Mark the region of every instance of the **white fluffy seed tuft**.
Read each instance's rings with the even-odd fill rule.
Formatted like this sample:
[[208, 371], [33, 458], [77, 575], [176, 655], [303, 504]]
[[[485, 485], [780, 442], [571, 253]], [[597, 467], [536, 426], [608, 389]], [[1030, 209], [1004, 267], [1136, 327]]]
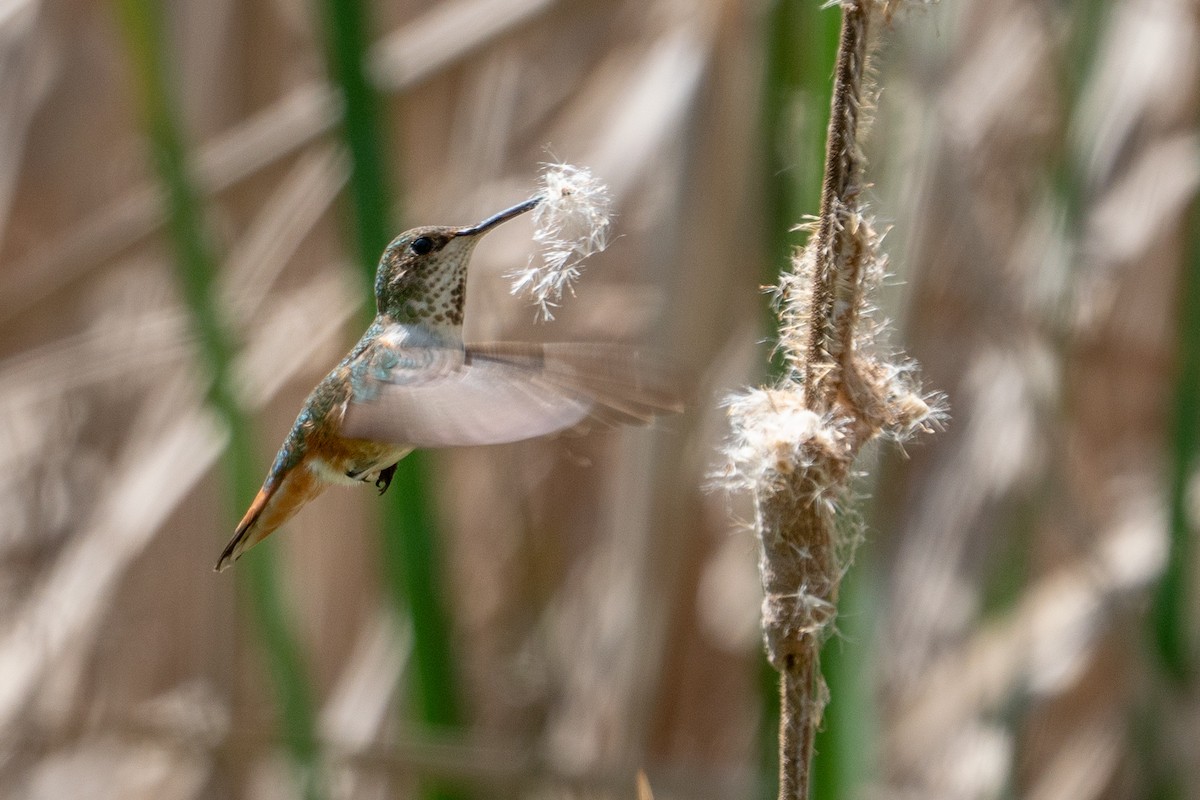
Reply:
[[750, 389], [730, 397], [725, 401], [732, 426], [732, 435], [724, 450], [727, 460], [723, 468], [713, 476], [717, 484], [734, 491], [747, 490], [760, 492], [772, 490], [785, 478], [798, 470], [824, 469], [829, 463], [846, 458], [844, 433], [832, 419], [819, 415], [806, 407], [799, 392], [779, 389]]
[[559, 304], [565, 290], [573, 292], [572, 284], [580, 276], [582, 259], [604, 249], [608, 243], [611, 220], [611, 199], [605, 186], [585, 168], [562, 163], [545, 164], [537, 194], [541, 201], [532, 211], [535, 228], [533, 238], [540, 246], [540, 254], [531, 257], [526, 267], [509, 274], [513, 294], [527, 293], [538, 308], [540, 319], [552, 319], [551, 309]]

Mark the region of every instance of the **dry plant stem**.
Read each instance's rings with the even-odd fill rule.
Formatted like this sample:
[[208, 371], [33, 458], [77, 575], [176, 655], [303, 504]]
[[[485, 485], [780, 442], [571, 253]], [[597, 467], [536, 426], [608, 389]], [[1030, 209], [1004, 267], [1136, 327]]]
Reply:
[[834, 527], [836, 523], [831, 505], [818, 501], [819, 488], [805, 470], [797, 472], [776, 490], [758, 497], [758, 518], [762, 540], [761, 570], [765, 595], [763, 624], [773, 665], [780, 671], [781, 716], [779, 738], [781, 800], [803, 799], [809, 796], [809, 769], [815, 734], [824, 710], [825, 691], [818, 663], [824, 632], [833, 619], [840, 572], [835, 546]]
[[820, 213], [812, 246], [815, 250], [813, 288], [808, 347], [804, 380], [808, 407], [819, 413], [830, 410], [839, 381], [836, 372], [853, 349], [854, 323], [860, 305], [846, 294], [861, 292], [862, 254], [851, 212], [856, 211], [862, 160], [858, 144], [858, 128], [862, 99], [863, 71], [867, 53], [868, 11], [860, 4], [844, 5], [832, 100]]
[[769, 660], [781, 675], [780, 800], [804, 800], [808, 797], [814, 736], [828, 695], [820, 673], [820, 648], [834, 621], [839, 584], [852, 554], [857, 532], [839, 529], [838, 505], [846, 496], [853, 461], [864, 444], [884, 432], [901, 439], [936, 423], [941, 413], [920, 397], [910, 363], [884, 360], [872, 347], [876, 326], [869, 318], [868, 291], [880, 281], [885, 265], [877, 237], [860, 201], [863, 160], [858, 141], [865, 107], [863, 86], [872, 13], [886, 19], [896, 4], [874, 0], [845, 1], [833, 89], [820, 214], [806, 249], [794, 259], [793, 270], [781, 278], [780, 346], [792, 371], [776, 388], [752, 392], [733, 403], [735, 473], [755, 491], [763, 588], [763, 633]]
[[853, 461], [864, 444], [883, 433], [901, 439], [937, 424], [941, 411], [920, 396], [911, 362], [887, 358], [872, 344], [880, 324], [870, 319], [869, 291], [881, 280], [886, 262], [861, 199], [863, 160], [858, 140], [867, 105], [864, 86], [872, 14], [886, 20], [899, 3], [894, 0], [844, 0], [828, 131], [820, 213], [809, 242], [780, 280], [780, 348], [789, 370], [774, 387], [749, 390], [729, 399], [733, 435], [729, 445], [728, 486], [753, 491], [763, 588], [762, 625], [768, 660], [780, 674], [780, 800], [806, 800], [809, 794], [814, 740], [828, 694], [820, 673], [820, 648], [835, 619], [838, 589], [859, 534], [837, 510], [847, 495]]
[[[837, 589], [843, 571], [837, 554], [837, 532], [833, 504], [825, 500], [837, 496], [847, 481], [850, 463], [859, 445], [877, 431], [853, 409], [840, 409], [852, 424], [842, 451], [811, 450], [812, 462], [784, 475], [779, 485], [758, 494], [758, 519], [762, 544], [761, 570], [765, 593], [763, 624], [773, 665], [780, 671], [780, 800], [802, 800], [808, 797], [813, 744], [827, 695], [820, 671], [820, 647], [836, 612]], [[861, 393], [843, 388], [843, 381], [853, 380], [856, 324], [863, 294], [864, 261], [872, 255], [859, 226], [857, 203], [861, 159], [857, 142], [869, 12], [858, 4], [844, 6], [832, 101], [820, 214], [808, 253], [797, 262], [798, 272], [808, 271], [813, 293], [806, 309], [793, 308], [804, 320], [793, 318], [792, 325], [807, 330], [807, 342], [782, 338], [790, 359], [799, 366], [805, 407], [819, 415], [828, 415], [841, 400], [852, 399]]]
[[793, 725], [781, 726], [779, 746], [780, 776], [779, 797], [784, 798], [807, 798], [810, 793], [810, 766], [816, 734], [823, 712], [823, 705], [812, 701], [812, 697], [821, 695], [823, 682], [818, 659], [820, 642], [816, 641], [812, 658], [788, 658], [780, 685], [780, 707], [795, 709], [796, 717]]

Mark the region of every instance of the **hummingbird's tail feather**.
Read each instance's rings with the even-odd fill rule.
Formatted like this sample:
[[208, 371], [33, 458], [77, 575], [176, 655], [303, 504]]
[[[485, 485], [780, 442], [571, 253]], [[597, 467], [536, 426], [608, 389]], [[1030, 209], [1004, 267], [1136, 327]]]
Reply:
[[307, 466], [302, 465], [285, 473], [281, 481], [271, 476], [259, 492], [237, 527], [233, 536], [222, 552], [215, 566], [215, 571], [222, 571], [232, 565], [244, 552], [263, 540], [286, 522], [304, 505], [322, 491], [324, 484]]

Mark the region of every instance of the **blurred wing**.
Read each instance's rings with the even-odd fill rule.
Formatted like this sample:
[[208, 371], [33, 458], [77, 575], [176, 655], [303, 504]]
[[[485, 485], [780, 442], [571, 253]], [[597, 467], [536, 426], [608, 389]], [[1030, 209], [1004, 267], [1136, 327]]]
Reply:
[[421, 447], [437, 447], [490, 444], [519, 441], [573, 428], [592, 418], [608, 422], [647, 422], [656, 414], [681, 408], [668, 392], [656, 390], [639, 374], [637, 353], [618, 346], [586, 345], [491, 344], [467, 347], [466, 351], [424, 347], [410, 357], [387, 358], [396, 364], [381, 370], [378, 359], [365, 373], [346, 411], [341, 432], [344, 436]]
[[468, 347], [468, 356], [476, 363], [494, 361], [538, 375], [538, 380], [566, 392], [579, 393], [589, 397], [593, 404], [591, 418], [610, 423], [646, 424], [659, 414], [682, 412], [683, 405], [673, 387], [680, 381], [664, 364], [626, 346], [614, 344], [582, 343], [533, 344], [529, 343], [488, 343]]

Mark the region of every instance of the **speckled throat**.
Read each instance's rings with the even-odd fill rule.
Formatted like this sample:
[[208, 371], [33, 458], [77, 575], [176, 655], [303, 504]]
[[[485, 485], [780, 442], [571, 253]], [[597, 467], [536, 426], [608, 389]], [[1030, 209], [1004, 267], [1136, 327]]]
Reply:
[[444, 338], [460, 340], [465, 307], [467, 267], [471, 255], [481, 236], [504, 222], [532, 209], [542, 200], [537, 195], [467, 228], [423, 227], [405, 231], [389, 245], [381, 260], [375, 285], [378, 314], [401, 324], [421, 326]]
[[467, 266], [478, 237], [457, 237], [449, 242], [418, 274], [399, 274], [394, 281], [405, 285], [393, 296], [400, 301], [397, 308], [388, 308], [380, 297], [380, 312], [389, 313], [396, 321], [406, 324], [421, 324], [446, 333], [460, 329], [463, 323], [466, 292]]

